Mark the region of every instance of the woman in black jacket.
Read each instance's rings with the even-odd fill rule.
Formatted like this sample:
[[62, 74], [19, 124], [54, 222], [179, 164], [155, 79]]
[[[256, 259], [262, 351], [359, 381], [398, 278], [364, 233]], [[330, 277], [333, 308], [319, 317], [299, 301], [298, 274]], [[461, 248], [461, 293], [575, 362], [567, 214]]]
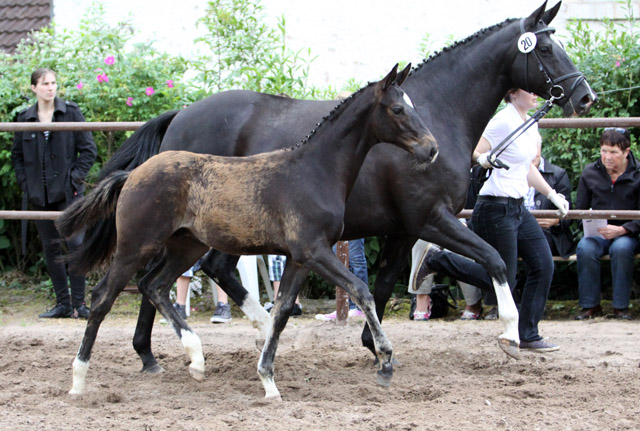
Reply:
[[[90, 132], [76, 131], [15, 132], [11, 157], [18, 184], [26, 196], [33, 210], [40, 211], [62, 211], [76, 198], [83, 195], [85, 187], [84, 180], [97, 155], [97, 149]], [[68, 288], [66, 267], [62, 260], [61, 240], [52, 220], [40, 220], [35, 222], [44, 249], [47, 269], [55, 291], [57, 303], [55, 307], [39, 316], [43, 318], [72, 317], [87, 318], [89, 311], [84, 304], [85, 286], [85, 276], [78, 274], [69, 273], [71, 296]], [[37, 99], [37, 103], [17, 114], [16, 122], [85, 122], [84, 117], [76, 104], [56, 97], [57, 88], [56, 75], [51, 69], [41, 68], [34, 71], [31, 76], [31, 88]], [[67, 240], [67, 247], [72, 251], [82, 243], [82, 236]]]
[[[612, 304], [614, 313], [612, 317], [627, 320], [631, 318], [628, 308], [633, 279], [634, 263], [634, 256], [639, 247], [640, 220], [620, 220], [614, 219], [608, 221], [607, 225], [598, 229], [594, 236], [586, 236], [579, 241], [576, 252], [579, 289], [579, 305], [583, 308], [575, 318], [579, 320], [588, 319], [603, 314], [600, 302], [600, 257], [609, 253], [611, 262], [613, 293]], [[611, 210], [640, 210], [640, 168], [630, 148], [629, 132], [621, 128], [606, 128], [600, 139], [600, 159], [586, 166], [580, 178], [577, 192], [576, 209]]]

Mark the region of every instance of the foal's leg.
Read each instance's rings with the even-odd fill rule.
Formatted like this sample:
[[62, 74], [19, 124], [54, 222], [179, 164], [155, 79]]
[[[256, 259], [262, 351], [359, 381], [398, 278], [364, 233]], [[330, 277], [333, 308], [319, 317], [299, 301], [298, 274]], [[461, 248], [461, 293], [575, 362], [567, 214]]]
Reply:
[[121, 292], [140, 266], [139, 263], [131, 260], [127, 261], [119, 259], [117, 252], [116, 256], [110, 268], [92, 292], [91, 310], [89, 314], [84, 336], [78, 352], [72, 366], [73, 370], [73, 382], [72, 387], [69, 393], [73, 395], [78, 395], [83, 393], [91, 355], [91, 351], [96, 338], [99, 327], [103, 320], [110, 310], [119, 293]]
[[235, 275], [235, 269], [240, 256], [229, 255], [212, 249], [201, 263], [201, 269], [223, 289], [229, 296], [241, 309], [249, 319], [253, 326], [259, 330], [261, 339], [259, 342], [265, 339], [271, 321], [269, 313], [267, 313], [257, 300], [250, 296], [248, 292], [242, 285]]
[[383, 386], [389, 386], [393, 375], [392, 360], [392, 345], [382, 330], [380, 322], [376, 313], [374, 300], [368, 288], [364, 282], [350, 272], [340, 261], [330, 248], [317, 248], [305, 265], [331, 283], [342, 287], [365, 314], [367, 323], [371, 329], [376, 353], [380, 363], [380, 368], [378, 372], [378, 383]]
[[182, 236], [174, 236], [167, 241], [165, 254], [158, 264], [140, 281], [139, 288], [149, 299], [167, 321], [171, 323], [174, 329], [181, 340], [186, 353], [190, 359], [189, 371], [192, 377], [199, 381], [204, 380], [204, 358], [200, 339], [182, 318], [172, 304], [169, 298], [169, 292], [175, 280], [185, 271], [201, 256], [208, 248], [198, 241], [192, 241]]
[[271, 311], [272, 319], [271, 324], [267, 333], [265, 342], [258, 365], [258, 374], [265, 390], [265, 398], [272, 399], [281, 400], [280, 394], [275, 384], [274, 377], [274, 359], [280, 335], [284, 328], [292, 310], [301, 284], [305, 281], [309, 271], [291, 259], [287, 261], [278, 292], [278, 300], [274, 302], [274, 306]]

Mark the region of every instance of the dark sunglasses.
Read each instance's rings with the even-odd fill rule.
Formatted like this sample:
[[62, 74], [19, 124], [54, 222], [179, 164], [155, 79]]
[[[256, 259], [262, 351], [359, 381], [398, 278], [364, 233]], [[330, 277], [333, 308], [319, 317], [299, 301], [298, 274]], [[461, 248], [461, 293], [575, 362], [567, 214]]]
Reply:
[[626, 136], [627, 132], [627, 130], [623, 128], [615, 127], [608, 127], [603, 130], [605, 131], [614, 131], [621, 134]]

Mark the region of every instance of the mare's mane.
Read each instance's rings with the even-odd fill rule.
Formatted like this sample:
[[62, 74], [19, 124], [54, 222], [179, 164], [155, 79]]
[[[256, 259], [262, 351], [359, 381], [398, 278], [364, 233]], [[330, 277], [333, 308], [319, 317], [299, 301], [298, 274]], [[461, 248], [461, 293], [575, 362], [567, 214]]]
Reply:
[[497, 29], [501, 28], [505, 25], [513, 22], [519, 20], [519, 18], [509, 18], [504, 21], [482, 29], [467, 37], [461, 40], [455, 42], [439, 51], [435, 51], [416, 66], [412, 69], [410, 75], [418, 70], [431, 60], [441, 56], [445, 53], [449, 52], [456, 48], [482, 36], [483, 36], [487, 33], [495, 31]]
[[327, 115], [323, 117], [321, 121], [317, 123], [315, 128], [311, 132], [301, 139], [301, 141], [294, 146], [283, 149], [286, 151], [290, 151], [294, 150], [302, 145], [307, 144], [316, 133], [321, 126], [327, 122], [334, 121], [338, 115], [348, 107], [352, 103], [355, 98], [361, 94], [367, 89], [368, 89], [378, 82], [369, 82], [369, 83], [338, 103]]

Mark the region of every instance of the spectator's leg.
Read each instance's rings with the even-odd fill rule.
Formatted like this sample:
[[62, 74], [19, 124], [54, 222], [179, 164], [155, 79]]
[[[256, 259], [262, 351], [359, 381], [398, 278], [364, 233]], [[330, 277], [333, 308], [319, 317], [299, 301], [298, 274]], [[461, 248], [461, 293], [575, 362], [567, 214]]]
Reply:
[[601, 268], [600, 257], [605, 254], [605, 249], [608, 243], [606, 239], [595, 237], [582, 238], [578, 243], [576, 251], [579, 295], [579, 304], [581, 308], [586, 309], [595, 307], [600, 304]]
[[613, 240], [609, 248], [609, 253], [611, 260], [611, 265], [613, 292], [613, 299], [612, 304], [613, 308], [620, 310], [624, 310], [628, 308], [633, 278], [635, 252], [638, 247], [638, 238], [627, 236], [622, 236]]

